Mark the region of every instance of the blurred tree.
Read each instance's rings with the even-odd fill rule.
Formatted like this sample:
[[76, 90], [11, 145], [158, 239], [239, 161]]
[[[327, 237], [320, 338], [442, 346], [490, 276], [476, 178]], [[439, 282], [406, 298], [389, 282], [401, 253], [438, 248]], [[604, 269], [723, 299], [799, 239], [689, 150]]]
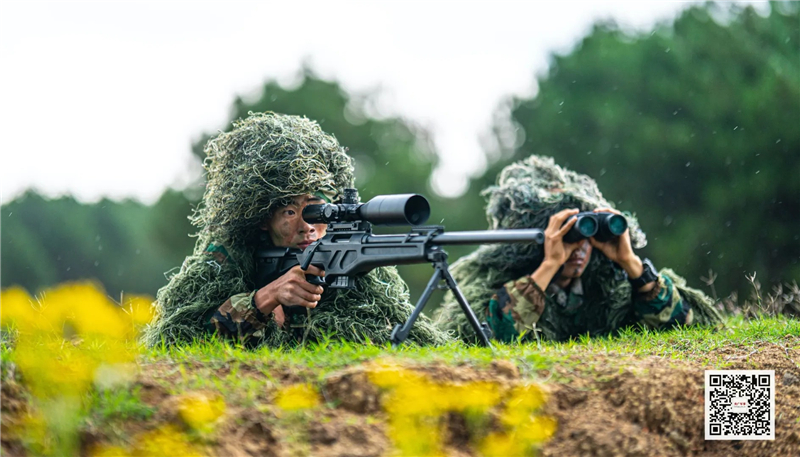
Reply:
[[129, 200], [117, 202], [105, 199], [93, 204], [83, 204], [70, 197], [48, 200], [30, 190], [2, 207], [2, 227], [0, 279], [2, 287], [19, 285], [33, 292], [61, 282], [94, 278], [101, 282], [110, 296], [119, 297], [120, 292], [154, 294], [165, 282], [163, 272], [177, 265], [190, 251], [194, 241], [185, 235], [193, 231], [187, 218], [192, 206], [181, 192], [169, 190], [151, 207]]
[[712, 269], [718, 273], [717, 291], [747, 288], [744, 273], [758, 271], [758, 277], [772, 282], [800, 280], [800, 178], [800, 35], [800, 3], [796, 2], [770, 3], [770, 12], [764, 17], [748, 6], [707, 4], [686, 9], [672, 24], [660, 25], [650, 33], [627, 33], [612, 23], [600, 23], [567, 55], [553, 56], [548, 73], [537, 78], [539, 93], [531, 99], [513, 98], [502, 110], [510, 110], [510, 118], [501, 115], [493, 130], [497, 145], [488, 155], [494, 162], [475, 188], [492, 183], [502, 166], [534, 153], [553, 156], [557, 163], [594, 177], [603, 192], [623, 210], [635, 210], [651, 243], [643, 252], [661, 266], [673, 266], [695, 284]]
[[[266, 82], [258, 99], [251, 101], [236, 96], [232, 106], [231, 121], [247, 117], [248, 113], [270, 111], [304, 116], [318, 122], [324, 131], [333, 134], [355, 160], [357, 182], [361, 198], [365, 201], [376, 195], [391, 193], [417, 193], [430, 194], [429, 179], [438, 157], [427, 132], [420, 126], [402, 118], [370, 116], [367, 112], [375, 104], [375, 97], [369, 94], [356, 96], [348, 94], [338, 82], [319, 79], [310, 68], [304, 67], [301, 72], [299, 84], [292, 88], [284, 88], [273, 79]], [[200, 140], [193, 145], [193, 152], [201, 160], [205, 158], [203, 148], [212, 135], [204, 134]]]

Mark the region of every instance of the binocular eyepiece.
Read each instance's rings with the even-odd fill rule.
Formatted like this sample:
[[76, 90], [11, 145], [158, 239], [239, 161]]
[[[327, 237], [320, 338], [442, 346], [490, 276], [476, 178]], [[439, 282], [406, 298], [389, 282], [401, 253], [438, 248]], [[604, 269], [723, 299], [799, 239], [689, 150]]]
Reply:
[[581, 212], [571, 217], [568, 221], [573, 218], [577, 218], [576, 222], [564, 236], [563, 241], [567, 243], [574, 243], [586, 238], [594, 237], [597, 241], [604, 242], [608, 241], [623, 234], [628, 227], [627, 221], [625, 217], [620, 215], [608, 212]]
[[358, 203], [358, 194], [356, 189], [346, 188], [340, 203], [313, 205], [306, 206], [303, 211], [303, 219], [310, 224], [341, 222], [366, 221], [376, 225], [419, 225], [425, 223], [430, 215], [430, 204], [424, 196], [417, 194], [397, 194], [377, 196], [365, 203]]

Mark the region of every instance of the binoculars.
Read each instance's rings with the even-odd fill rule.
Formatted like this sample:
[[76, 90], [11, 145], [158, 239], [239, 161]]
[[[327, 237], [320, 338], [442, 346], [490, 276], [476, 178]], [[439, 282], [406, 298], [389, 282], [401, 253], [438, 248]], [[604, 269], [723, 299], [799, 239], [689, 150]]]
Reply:
[[563, 241], [567, 243], [574, 243], [586, 238], [594, 237], [598, 242], [605, 242], [622, 235], [629, 226], [625, 217], [620, 215], [608, 212], [581, 212], [568, 219], [567, 222], [573, 218], [577, 218], [576, 222], [564, 236]]

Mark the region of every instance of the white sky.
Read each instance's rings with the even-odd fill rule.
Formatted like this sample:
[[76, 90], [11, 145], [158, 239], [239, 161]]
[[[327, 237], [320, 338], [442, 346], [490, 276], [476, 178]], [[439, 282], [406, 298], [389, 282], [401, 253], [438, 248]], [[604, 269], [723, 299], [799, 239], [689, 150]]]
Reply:
[[189, 149], [200, 134], [224, 128], [234, 96], [253, 94], [270, 77], [290, 84], [305, 60], [321, 77], [338, 79], [348, 91], [358, 93], [381, 89], [380, 104], [383, 113], [402, 116], [423, 126], [431, 132], [442, 159], [433, 184], [450, 196], [464, 191], [468, 175], [479, 172], [484, 162], [478, 138], [487, 132], [494, 110], [507, 95], [532, 95], [535, 75], [545, 71], [550, 52], [566, 52], [589, 31], [594, 20], [613, 17], [620, 25], [640, 29], [671, 18], [688, 3], [656, 1], [534, 2], [403, 1], [391, 2], [343, 1], [264, 1], [44, 2], [3, 0], [0, 4], [0, 152], [0, 198], [7, 202], [30, 186], [52, 196], [70, 192], [83, 201], [95, 201], [103, 196], [154, 201], [167, 186], [182, 187], [200, 174]]

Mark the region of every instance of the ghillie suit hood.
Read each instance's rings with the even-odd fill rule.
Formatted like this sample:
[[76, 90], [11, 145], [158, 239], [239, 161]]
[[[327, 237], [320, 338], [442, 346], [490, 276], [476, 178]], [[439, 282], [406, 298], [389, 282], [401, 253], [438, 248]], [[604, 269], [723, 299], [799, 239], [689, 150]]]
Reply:
[[[271, 113], [251, 114], [248, 118], [234, 122], [232, 131], [220, 134], [206, 143], [204, 167], [207, 173], [207, 185], [202, 203], [192, 216], [192, 222], [200, 229], [193, 254], [186, 258], [178, 272], [172, 274], [168, 284], [158, 291], [156, 303], [157, 319], [145, 330], [144, 341], [151, 346], [163, 342], [170, 344], [202, 338], [207, 331], [204, 327], [207, 316], [234, 295], [251, 292], [257, 288], [253, 281], [256, 267], [254, 254], [258, 246], [271, 242], [259, 226], [272, 210], [288, 204], [294, 196], [308, 194], [334, 195], [354, 185], [353, 162], [334, 137], [323, 132], [318, 124], [305, 118]], [[358, 279], [356, 290], [327, 290], [316, 308], [302, 318], [306, 324], [304, 339], [311, 341], [327, 338], [382, 344], [388, 340], [393, 326], [405, 320], [412, 311], [407, 287], [394, 267], [376, 269]], [[297, 344], [297, 335], [292, 331], [280, 329], [272, 320], [255, 343], [276, 346]], [[412, 330], [409, 340], [422, 344], [446, 343], [447, 337], [424, 318]]]
[[[533, 156], [503, 168], [496, 185], [483, 190], [482, 195], [487, 199], [486, 214], [491, 229], [546, 228], [550, 217], [563, 209], [577, 208], [581, 211], [590, 211], [602, 207], [615, 207], [601, 195], [595, 181], [589, 177], [558, 166], [551, 157]], [[513, 244], [485, 245], [454, 263], [451, 270], [466, 298], [481, 321], [486, 315], [488, 302], [497, 289], [507, 282], [532, 273], [544, 259], [544, 247], [538, 244]], [[591, 309], [603, 311], [585, 317], [592, 336], [607, 334], [618, 328], [635, 322], [631, 313], [631, 289], [623, 270], [595, 248], [581, 279], [585, 295], [592, 298]], [[437, 325], [468, 341], [475, 341], [474, 332], [464, 317], [452, 294], [448, 294], [436, 317]], [[685, 280], [667, 268], [660, 272], [671, 277], [675, 285], [695, 310], [695, 321], [706, 323], [719, 322], [719, 316], [711, 306], [711, 300], [699, 291], [686, 287]], [[629, 213], [624, 213], [628, 221], [633, 248], [643, 248], [647, 241], [636, 217]], [[557, 339], [558, 329], [549, 328], [546, 322], [540, 321], [539, 328], [545, 338]]]

